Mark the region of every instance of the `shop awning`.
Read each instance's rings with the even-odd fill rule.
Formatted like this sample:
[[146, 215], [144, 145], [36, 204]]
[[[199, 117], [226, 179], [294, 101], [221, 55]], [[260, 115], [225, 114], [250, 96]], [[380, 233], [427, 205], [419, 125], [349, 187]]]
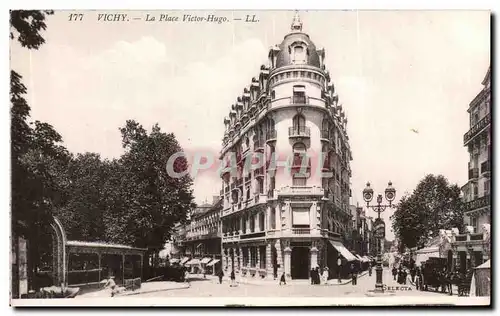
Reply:
[[221, 260], [217, 259], [212, 260], [209, 264], [208, 262], [207, 266], [212, 266], [219, 262]]
[[172, 258], [168, 261], [171, 263], [176, 263], [180, 261], [180, 259], [176, 258]]
[[356, 257], [340, 242], [336, 241], [332, 241], [330, 240], [331, 245], [348, 261], [351, 261], [358, 260], [357, 257]]
[[187, 265], [198, 265], [200, 264], [200, 260], [198, 259], [191, 259], [191, 260], [184, 264]]
[[210, 262], [211, 258], [207, 257], [205, 257], [201, 260], [201, 264], [208, 264], [206, 263]]
[[181, 261], [180, 263], [181, 265], [186, 263], [189, 259], [188, 257], [184, 257]]

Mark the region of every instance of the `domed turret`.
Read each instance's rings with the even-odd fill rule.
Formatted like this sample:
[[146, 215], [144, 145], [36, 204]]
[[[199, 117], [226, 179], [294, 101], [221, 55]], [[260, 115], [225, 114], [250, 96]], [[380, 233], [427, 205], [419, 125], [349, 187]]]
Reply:
[[279, 46], [280, 51], [277, 56], [276, 65], [277, 68], [289, 65], [308, 65], [317, 67], [321, 67], [320, 59], [316, 47], [307, 34], [302, 32], [302, 23], [297, 11], [291, 25], [291, 32], [285, 36], [283, 41]]

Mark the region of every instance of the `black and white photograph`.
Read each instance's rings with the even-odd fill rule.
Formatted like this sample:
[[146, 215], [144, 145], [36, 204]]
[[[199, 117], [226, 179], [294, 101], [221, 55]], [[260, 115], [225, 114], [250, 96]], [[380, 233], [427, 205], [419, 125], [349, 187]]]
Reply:
[[491, 58], [492, 12], [484, 10], [10, 10], [10, 306], [409, 306], [491, 306], [492, 127], [491, 81], [493, 71]]

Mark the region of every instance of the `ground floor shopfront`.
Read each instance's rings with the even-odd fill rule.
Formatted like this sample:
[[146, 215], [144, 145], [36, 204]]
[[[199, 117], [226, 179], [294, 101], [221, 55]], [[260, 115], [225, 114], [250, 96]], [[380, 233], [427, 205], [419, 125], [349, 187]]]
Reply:
[[[359, 264], [357, 258], [339, 241], [334, 239], [320, 238], [294, 237], [268, 238], [264, 237], [255, 239], [223, 244], [222, 265], [225, 274], [233, 271], [243, 277], [270, 279], [276, 279], [284, 273], [287, 279], [309, 279], [311, 268], [318, 267], [322, 269], [328, 267], [331, 277], [336, 277], [339, 273], [346, 275], [351, 271], [351, 265]], [[341, 266], [337, 266], [339, 257], [341, 262]]]
[[446, 258], [447, 268], [450, 271], [456, 271], [464, 273], [480, 265], [490, 259], [490, 225], [483, 225], [480, 232], [476, 232], [469, 226], [465, 232], [460, 234], [458, 229], [446, 230], [441, 230], [439, 235], [436, 239], [435, 244], [429, 245], [426, 248], [415, 251], [416, 264], [419, 265], [431, 257]]

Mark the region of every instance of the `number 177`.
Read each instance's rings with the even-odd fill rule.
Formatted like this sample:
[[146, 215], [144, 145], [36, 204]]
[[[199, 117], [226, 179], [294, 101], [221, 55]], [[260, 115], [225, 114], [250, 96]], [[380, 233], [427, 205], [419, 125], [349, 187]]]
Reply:
[[69, 17], [69, 21], [82, 21], [83, 17], [83, 14], [70, 14]]

